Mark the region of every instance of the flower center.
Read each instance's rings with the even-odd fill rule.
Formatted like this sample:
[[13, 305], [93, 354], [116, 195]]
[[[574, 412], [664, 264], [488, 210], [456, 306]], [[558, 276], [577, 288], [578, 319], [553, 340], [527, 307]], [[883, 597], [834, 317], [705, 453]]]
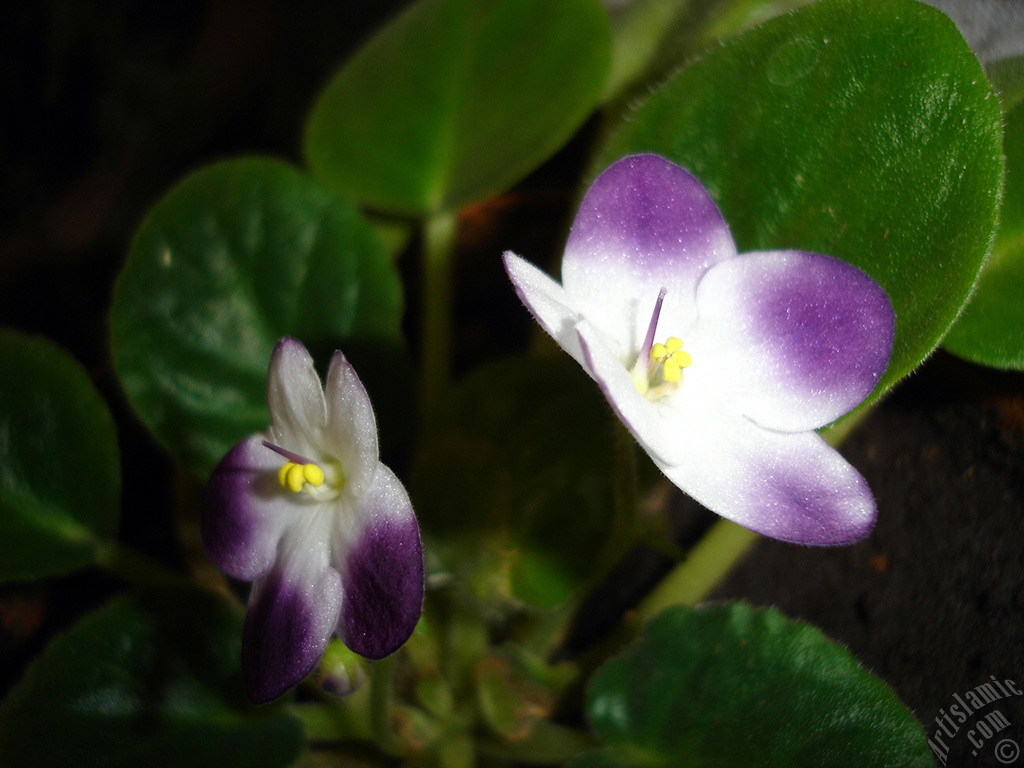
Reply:
[[278, 471], [278, 480], [281, 487], [295, 493], [305, 492], [316, 498], [320, 498], [326, 495], [337, 495], [345, 485], [345, 477], [338, 462], [327, 463], [323, 466], [307, 458], [264, 440], [263, 445], [289, 460]]
[[631, 372], [634, 383], [641, 394], [653, 401], [677, 389], [682, 380], [684, 369], [692, 365], [692, 356], [682, 349], [684, 343], [679, 337], [669, 336], [664, 343], [654, 343], [655, 336], [662, 306], [667, 290], [662, 288], [658, 296], [643, 345]]
[[672, 336], [668, 338], [664, 344], [654, 344], [651, 349], [650, 356], [651, 362], [662, 366], [662, 377], [665, 382], [676, 383], [680, 381], [683, 369], [692, 365], [692, 358], [687, 352], [682, 350], [683, 342], [677, 337]]

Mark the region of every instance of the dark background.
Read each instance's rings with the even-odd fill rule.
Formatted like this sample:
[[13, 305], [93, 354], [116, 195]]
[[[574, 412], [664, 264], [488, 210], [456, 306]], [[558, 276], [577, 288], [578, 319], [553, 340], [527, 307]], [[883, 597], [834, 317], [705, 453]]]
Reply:
[[[128, 412], [109, 366], [106, 317], [112, 286], [134, 230], [148, 207], [183, 174], [213, 160], [259, 152], [298, 161], [303, 118], [321, 86], [354, 47], [404, 3], [394, 0], [289, 3], [284, 0], [90, 3], [54, 0], [47, 3], [8, 3], [0, 16], [0, 169], [0, 324], [44, 335], [68, 349], [87, 367], [115, 412], [124, 459], [126, 510], [146, 510], [123, 518], [123, 538], [169, 563], [179, 559], [170, 500], [145, 493], [146, 485], [168, 488], [169, 465]], [[1024, 398], [1021, 375], [988, 371], [939, 352], [899, 388], [844, 445], [844, 453], [865, 474], [879, 501], [879, 525], [867, 540], [852, 547], [824, 551], [763, 540], [714, 596], [740, 598], [816, 623], [892, 686], [932, 734], [939, 711], [992, 675], [1024, 685]], [[456, 345], [462, 367], [493, 355], [496, 332], [526, 336], [528, 320], [508, 289], [506, 301], [492, 299], [504, 283], [497, 251], [507, 247], [541, 257], [556, 254], [585, 155], [577, 142], [501, 199], [468, 212], [462, 219]], [[104, 574], [90, 571], [68, 577], [0, 587], [0, 691], [6, 691], [52, 634], [106, 599], [119, 585]], [[1002, 737], [1024, 742], [1024, 697], [994, 704], [1013, 724], [974, 756], [966, 734], [975, 717], [953, 739], [948, 765], [998, 765], [990, 750]]]

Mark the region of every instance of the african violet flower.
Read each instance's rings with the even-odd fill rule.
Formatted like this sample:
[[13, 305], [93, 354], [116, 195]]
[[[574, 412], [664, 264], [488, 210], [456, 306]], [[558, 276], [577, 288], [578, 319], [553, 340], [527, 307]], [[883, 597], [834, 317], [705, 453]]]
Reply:
[[876, 518], [874, 500], [862, 476], [814, 432], [853, 408], [869, 394], [889, 361], [895, 319], [886, 294], [872, 279], [853, 266], [827, 256], [793, 250], [755, 252], [739, 255], [727, 226], [710, 196], [689, 172], [656, 155], [636, 155], [614, 163], [596, 180], [581, 204], [563, 256], [561, 285], [511, 252], [505, 254], [505, 267], [520, 297], [546, 331], [594, 377], [615, 412], [663, 472], [676, 485], [712, 511], [769, 537], [820, 546], [848, 543], [866, 535]]
[[242, 664], [248, 695], [257, 704], [276, 698], [311, 672], [335, 632], [354, 652], [371, 659], [383, 658], [405, 643], [423, 610], [424, 571], [418, 524], [405, 489], [392, 472], [379, 462], [375, 419], [370, 400], [355, 371], [339, 351], [333, 356], [324, 389], [304, 345], [287, 337], [276, 346], [270, 363], [268, 390], [271, 425], [266, 432], [252, 435], [234, 447], [213, 471], [204, 499], [201, 534], [209, 555], [222, 570], [238, 579], [253, 580], [242, 638]]

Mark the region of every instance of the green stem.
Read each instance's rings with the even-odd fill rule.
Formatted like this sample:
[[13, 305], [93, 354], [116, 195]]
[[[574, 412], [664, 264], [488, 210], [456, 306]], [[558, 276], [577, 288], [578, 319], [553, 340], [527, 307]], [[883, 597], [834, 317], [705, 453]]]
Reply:
[[[645, 621], [671, 605], [694, 605], [707, 597], [749, 550], [760, 536], [728, 520], [722, 519], [716, 523], [704, 537], [690, 552], [684, 561], [674, 568], [638, 607], [637, 614], [640, 621]], [[829, 445], [837, 447], [871, 411], [873, 406], [861, 408], [831, 426], [822, 436]]]
[[452, 213], [436, 214], [426, 221], [423, 246], [422, 347], [421, 412], [425, 416], [431, 413], [441, 391], [450, 379], [452, 363], [453, 315], [452, 308], [453, 259], [458, 217]]
[[383, 750], [391, 754], [399, 754], [401, 750], [400, 740], [394, 729], [391, 716], [394, 676], [396, 659], [394, 654], [374, 663], [372, 671], [370, 687], [369, 720], [374, 739]]
[[669, 606], [679, 604], [693, 606], [710, 592], [741, 558], [758, 538], [757, 534], [728, 520], [723, 519], [718, 521], [704, 537], [690, 552], [687, 558], [668, 575], [642, 602], [637, 611], [640, 620], [647, 620]]
[[373, 732], [365, 712], [349, 707], [346, 701], [336, 703], [304, 704], [291, 706], [291, 712], [299, 718], [303, 725], [307, 739], [322, 741], [355, 740], [373, 740]]
[[189, 582], [184, 576], [135, 549], [115, 540], [102, 545], [97, 552], [96, 564], [125, 581], [136, 586], [158, 586], [181, 585]]

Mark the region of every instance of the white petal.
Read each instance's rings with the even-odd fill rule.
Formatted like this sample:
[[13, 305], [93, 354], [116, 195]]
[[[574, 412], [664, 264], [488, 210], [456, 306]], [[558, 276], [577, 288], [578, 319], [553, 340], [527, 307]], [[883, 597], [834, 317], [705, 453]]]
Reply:
[[875, 502], [865, 480], [845, 459], [814, 432], [782, 433], [764, 429], [740, 416], [708, 413], [704, 418], [696, 415], [693, 426], [703, 439], [692, 445], [687, 460], [671, 465], [655, 461], [672, 482], [713, 512], [769, 537], [790, 542], [822, 546], [847, 544], [863, 538], [870, 531], [876, 516]]
[[511, 252], [506, 252], [503, 257], [506, 270], [518, 295], [537, 321], [556, 342], [577, 361], [583, 364], [583, 358], [575, 328], [581, 317], [572, 300], [559, 283], [531, 264]]
[[375, 417], [370, 399], [359, 377], [341, 352], [335, 352], [328, 373], [325, 394], [327, 401], [327, 426], [323, 434], [323, 446], [325, 451], [339, 460], [346, 479], [347, 490], [358, 497], [366, 493], [373, 481], [379, 463], [377, 432]]
[[326, 423], [326, 406], [322, 386], [311, 357], [303, 345], [297, 340], [286, 337], [277, 344], [270, 362], [268, 386], [268, 401], [272, 422], [271, 430], [273, 441], [282, 447], [312, 459], [320, 440], [320, 435]]
[[686, 373], [680, 389], [660, 402], [651, 402], [637, 391], [630, 375], [586, 323], [579, 324], [579, 334], [588, 365], [613, 409], [652, 459], [677, 486], [713, 512], [766, 535], [786, 541], [822, 545], [849, 543], [866, 535], [875, 519], [875, 506], [866, 482], [844, 459], [813, 432], [787, 434], [767, 430], [727, 407], [710, 382], [691, 381]]
[[598, 383], [607, 400], [624, 424], [643, 447], [655, 458], [670, 464], [685, 460], [690, 444], [695, 438], [685, 426], [689, 409], [677, 407], [674, 399], [663, 402], [652, 402], [639, 392], [629, 371], [597, 329], [585, 321], [577, 326], [578, 337], [585, 357], [585, 366]]

